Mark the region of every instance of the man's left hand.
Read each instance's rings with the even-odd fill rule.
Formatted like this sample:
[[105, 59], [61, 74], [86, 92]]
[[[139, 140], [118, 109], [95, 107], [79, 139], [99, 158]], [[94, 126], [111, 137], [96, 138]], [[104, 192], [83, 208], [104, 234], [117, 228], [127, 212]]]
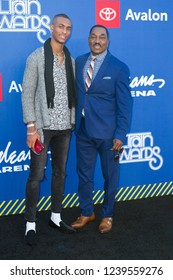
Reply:
[[118, 139], [114, 139], [113, 141], [113, 145], [112, 150], [120, 150], [123, 144], [123, 142], [122, 141]]

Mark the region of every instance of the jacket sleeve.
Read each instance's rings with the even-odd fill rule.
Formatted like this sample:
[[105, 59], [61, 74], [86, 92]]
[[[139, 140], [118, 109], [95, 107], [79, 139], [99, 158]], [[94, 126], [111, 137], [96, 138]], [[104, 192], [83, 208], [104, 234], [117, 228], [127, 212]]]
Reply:
[[117, 110], [118, 110], [116, 123], [117, 123], [115, 134], [115, 138], [120, 140], [124, 143], [126, 139], [126, 135], [128, 132], [130, 128], [131, 119], [132, 113], [132, 99], [129, 85], [130, 81], [130, 73], [128, 68], [125, 64], [120, 71], [116, 85], [116, 94]]
[[35, 96], [37, 87], [38, 79], [38, 73], [37, 58], [35, 52], [28, 57], [28, 58], [26, 62], [26, 65], [23, 78], [22, 89], [22, 103], [23, 117], [24, 123], [26, 123], [32, 121], [34, 122], [36, 120], [35, 111]]

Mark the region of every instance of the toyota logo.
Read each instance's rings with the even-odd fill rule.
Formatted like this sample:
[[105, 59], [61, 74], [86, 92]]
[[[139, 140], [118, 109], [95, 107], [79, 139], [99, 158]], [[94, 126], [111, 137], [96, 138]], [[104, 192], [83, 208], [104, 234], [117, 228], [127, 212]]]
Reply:
[[109, 21], [113, 21], [111, 20], [115, 19], [116, 15], [116, 11], [114, 9], [110, 8], [103, 8], [100, 12], [99, 14], [102, 20]]

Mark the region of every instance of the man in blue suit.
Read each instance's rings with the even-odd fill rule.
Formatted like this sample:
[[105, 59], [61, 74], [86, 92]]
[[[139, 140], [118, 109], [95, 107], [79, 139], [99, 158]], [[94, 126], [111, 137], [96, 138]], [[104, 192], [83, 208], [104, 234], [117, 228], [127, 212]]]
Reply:
[[115, 57], [108, 51], [109, 37], [108, 31], [103, 25], [96, 25], [91, 28], [88, 40], [91, 52], [81, 56], [76, 59], [76, 76], [78, 97], [78, 101], [76, 125], [77, 157], [77, 170], [79, 178], [79, 185], [78, 191], [81, 211], [81, 215], [76, 221], [72, 223], [72, 227], [76, 229], [84, 227], [89, 222], [95, 220], [94, 207], [92, 197], [94, 182], [94, 171], [98, 153], [101, 161], [101, 165], [104, 181], [104, 201], [102, 205], [102, 219], [98, 229], [102, 233], [109, 232], [112, 228], [115, 197], [119, 179], [119, 160], [115, 161], [117, 155], [121, 149], [126, 137], [130, 125], [132, 106], [132, 100], [129, 87], [129, 70], [127, 66]]

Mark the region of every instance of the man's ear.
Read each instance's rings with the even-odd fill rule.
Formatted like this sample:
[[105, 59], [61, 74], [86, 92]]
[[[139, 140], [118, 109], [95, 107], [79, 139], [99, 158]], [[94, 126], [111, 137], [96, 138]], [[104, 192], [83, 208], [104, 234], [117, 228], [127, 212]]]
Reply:
[[54, 25], [52, 23], [50, 26], [50, 31], [52, 32], [54, 28]]

